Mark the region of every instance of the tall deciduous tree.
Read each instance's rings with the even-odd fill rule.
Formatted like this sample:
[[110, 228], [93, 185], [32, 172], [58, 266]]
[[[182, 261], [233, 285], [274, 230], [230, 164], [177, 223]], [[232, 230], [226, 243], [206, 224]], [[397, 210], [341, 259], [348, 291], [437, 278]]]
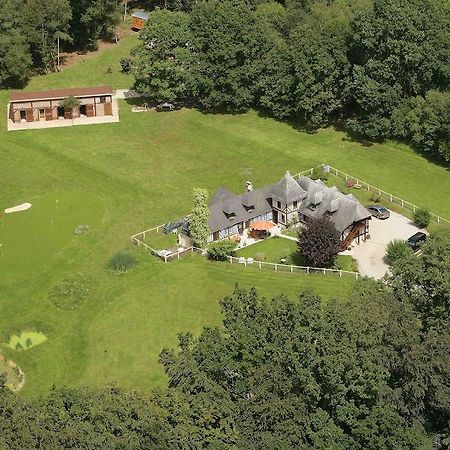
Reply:
[[[165, 350], [161, 355], [169, 381], [169, 394], [166, 405], [169, 411], [169, 421], [176, 424], [176, 436], [189, 432], [191, 446], [203, 439], [219, 448], [225, 445], [249, 449], [294, 448], [372, 449], [395, 448], [415, 449], [426, 442], [424, 429], [408, 419], [398, 406], [396, 386], [401, 385], [398, 378], [391, 379], [390, 366], [402, 363], [399, 359], [405, 347], [410, 348], [418, 341], [417, 322], [411, 309], [402, 308], [402, 304], [393, 302], [380, 283], [355, 293], [352, 302], [325, 302], [311, 293], [302, 293], [295, 302], [282, 295], [268, 302], [253, 291], [237, 290], [222, 301], [223, 327], [204, 330], [197, 341], [190, 335], [180, 335], [180, 353]], [[188, 405], [180, 415], [181, 404]], [[376, 298], [367, 294], [379, 291]]]
[[389, 136], [391, 114], [404, 98], [425, 94], [428, 90], [437, 88], [446, 89], [450, 86], [450, 6], [444, 0], [374, 0], [374, 8], [357, 15], [353, 23], [352, 42], [353, 81], [351, 86], [356, 116], [349, 124], [354, 130], [373, 138]]
[[145, 29], [140, 33], [141, 45], [134, 51], [133, 66], [133, 72], [136, 78], [135, 88], [146, 96], [158, 102], [165, 101], [181, 101], [187, 99], [192, 90], [192, 75], [190, 71], [192, 62], [192, 34], [190, 28], [189, 16], [183, 12], [174, 12], [157, 9], [151, 13]]
[[23, 6], [24, 24], [24, 31], [27, 37], [31, 47], [34, 65], [37, 67], [47, 71], [56, 69], [57, 59], [57, 42], [58, 38], [63, 41], [70, 42], [71, 38], [69, 34], [69, 23], [72, 15], [70, 5], [68, 0], [26, 0]]
[[0, 87], [19, 87], [24, 83], [28, 76], [32, 63], [29, 46], [25, 36], [21, 30], [22, 23], [21, 2], [16, 0], [5, 0], [2, 4], [0, 26]]
[[433, 233], [422, 247], [422, 253], [419, 259], [415, 254], [408, 254], [394, 263], [391, 269], [392, 273], [388, 281], [394, 289], [397, 297], [403, 301], [410, 301], [421, 315], [423, 324], [425, 328], [437, 327], [445, 329], [450, 327], [450, 231], [442, 230], [437, 233]]
[[292, 58], [296, 76], [295, 99], [297, 115], [310, 126], [315, 128], [328, 124], [330, 120], [341, 112], [347, 100], [350, 78], [350, 65], [347, 58], [349, 32], [348, 27], [335, 23], [320, 27], [313, 23], [309, 25], [301, 25], [294, 29], [290, 36], [290, 46], [292, 50]]
[[207, 0], [196, 4], [193, 8], [191, 15], [191, 26], [196, 57], [195, 63], [192, 67], [196, 90], [195, 97], [200, 106], [209, 111], [221, 111], [236, 112], [245, 111], [253, 104], [256, 85], [261, 66], [261, 61], [266, 52], [267, 46], [267, 41], [256, 17], [245, 1], [241, 0]]
[[189, 220], [189, 230], [194, 245], [203, 249], [206, 245], [208, 236], [209, 236], [210, 232], [208, 224], [209, 217], [208, 198], [208, 194], [206, 190], [198, 188], [194, 188], [193, 193], [193, 199], [194, 197], [192, 214]]
[[340, 235], [333, 223], [326, 215], [321, 217], [310, 219], [306, 229], [302, 230], [299, 235], [299, 253], [315, 266], [321, 267], [331, 265], [340, 250]]
[[428, 153], [435, 154], [446, 161], [450, 161], [450, 92], [429, 91], [425, 97], [419, 96], [406, 99], [394, 110], [392, 117], [392, 132], [394, 136], [407, 140], [420, 150]]
[[97, 40], [101, 37], [107, 37], [112, 34], [115, 27], [120, 22], [121, 4], [120, 0], [70, 0], [72, 11], [72, 18], [70, 24], [70, 31], [73, 41], [75, 47], [84, 49], [89, 48], [95, 48], [97, 45]]

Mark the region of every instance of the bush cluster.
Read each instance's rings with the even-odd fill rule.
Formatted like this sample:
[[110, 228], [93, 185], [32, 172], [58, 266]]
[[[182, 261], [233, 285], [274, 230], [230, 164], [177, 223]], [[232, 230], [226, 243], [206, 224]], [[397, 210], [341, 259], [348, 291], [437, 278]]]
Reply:
[[212, 242], [208, 247], [207, 252], [209, 257], [214, 260], [219, 261], [223, 261], [227, 260], [229, 256], [232, 256], [235, 250], [236, 246], [235, 242], [227, 240], [221, 240], [223, 241]]
[[119, 251], [111, 257], [107, 264], [107, 268], [115, 272], [119, 273], [123, 273], [128, 271], [136, 265], [136, 259], [134, 255], [129, 252], [125, 251]]
[[421, 228], [426, 228], [430, 223], [431, 219], [431, 215], [429, 211], [423, 208], [416, 210], [414, 213], [413, 219], [416, 224]]
[[412, 252], [411, 248], [402, 240], [392, 240], [388, 245], [386, 251], [386, 258], [391, 266], [394, 262], [403, 258], [408, 254]]

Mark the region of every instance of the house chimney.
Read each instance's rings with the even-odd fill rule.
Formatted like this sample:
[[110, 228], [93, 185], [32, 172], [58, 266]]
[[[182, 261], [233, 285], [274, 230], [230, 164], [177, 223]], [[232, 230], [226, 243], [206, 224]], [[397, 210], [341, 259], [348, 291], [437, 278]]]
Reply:
[[246, 188], [248, 192], [253, 191], [253, 185], [251, 181], [246, 181]]

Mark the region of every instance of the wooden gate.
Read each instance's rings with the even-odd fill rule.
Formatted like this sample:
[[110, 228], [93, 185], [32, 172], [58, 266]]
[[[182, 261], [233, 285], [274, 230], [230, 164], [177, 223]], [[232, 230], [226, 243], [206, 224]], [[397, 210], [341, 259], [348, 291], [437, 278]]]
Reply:
[[33, 112], [33, 108], [27, 108], [26, 111], [26, 121], [28, 122], [32, 122], [34, 121]]
[[65, 108], [64, 111], [64, 118], [67, 119], [72, 119], [72, 109], [70, 108]]
[[46, 109], [45, 107], [45, 119], [46, 121], [53, 120], [53, 109], [51, 107], [47, 107]]
[[94, 105], [92, 104], [86, 104], [86, 116], [89, 117], [93, 117], [95, 115], [94, 112]]
[[110, 102], [108, 103], [104, 103], [104, 114], [107, 115], [113, 115], [112, 110], [112, 103]]

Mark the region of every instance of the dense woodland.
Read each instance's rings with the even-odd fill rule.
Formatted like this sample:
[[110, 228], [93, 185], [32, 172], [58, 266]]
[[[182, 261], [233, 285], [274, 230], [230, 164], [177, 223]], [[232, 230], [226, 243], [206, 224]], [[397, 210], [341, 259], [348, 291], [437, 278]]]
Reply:
[[303, 292], [294, 300], [282, 295], [271, 300], [261, 298], [255, 290], [246, 291], [236, 287], [234, 293], [221, 301], [224, 323], [219, 327], [206, 329], [197, 339], [188, 333], [179, 336], [179, 351], [163, 350], [159, 358], [169, 379], [167, 388], [148, 396], [112, 387], [54, 389], [48, 397], [31, 402], [0, 388], [0, 448], [13, 449], [104, 448], [127, 449], [293, 449], [376, 450], [389, 449], [446, 449], [450, 444], [450, 233], [443, 231], [432, 236], [424, 246], [421, 258], [409, 252], [394, 263], [391, 275], [382, 282], [366, 279], [360, 280], [346, 301], [324, 301], [312, 292]]
[[119, 0], [0, 0], [0, 87], [21, 87], [33, 73], [57, 70], [57, 43], [59, 38], [61, 49], [88, 50], [96, 47], [98, 39], [110, 37], [120, 20], [120, 13], [121, 9]]
[[241, 112], [253, 107], [278, 119], [283, 119], [310, 130], [329, 125], [343, 127], [356, 137], [369, 140], [395, 138], [412, 144], [422, 151], [445, 160], [450, 160], [450, 7], [447, 0], [287, 0], [280, 2], [257, 0], [227, 0], [191, 1], [175, 0], [167, 4], [172, 10], [155, 10], [141, 35], [142, 45], [134, 53], [134, 70], [137, 88], [157, 101], [177, 101], [194, 105], [208, 111]]

